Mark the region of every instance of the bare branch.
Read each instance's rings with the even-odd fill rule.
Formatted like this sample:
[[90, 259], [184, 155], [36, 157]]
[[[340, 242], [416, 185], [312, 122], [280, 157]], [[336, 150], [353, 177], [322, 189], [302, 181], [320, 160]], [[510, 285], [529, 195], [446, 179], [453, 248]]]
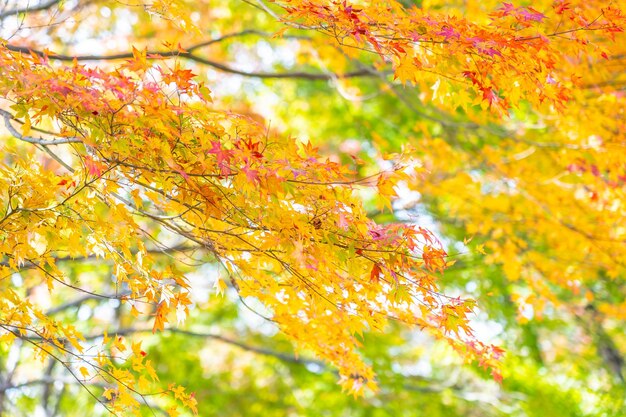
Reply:
[[[61, 378], [47, 375], [40, 378], [26, 381], [16, 384], [12, 384], [4, 385], [0, 386], [0, 392], [5, 392], [10, 390], [14, 390], [36, 385], [48, 385], [52, 384], [56, 382], [60, 382], [64, 384], [79, 384], [76, 380], [69, 378]], [[85, 384], [97, 386], [105, 388], [109, 386], [109, 385], [99, 382], [89, 382]]]
[[[326, 367], [323, 363], [314, 359], [300, 358], [290, 355], [261, 347], [249, 345], [239, 341], [218, 334], [193, 331], [176, 328], [165, 328], [162, 332], [175, 334], [179, 334], [196, 338], [213, 339], [239, 348], [246, 351], [275, 358], [285, 362], [304, 365], [312, 365], [322, 367]], [[143, 333], [152, 333], [152, 329], [130, 328], [125, 328], [114, 331], [110, 331], [107, 333], [121, 336], [125, 336], [130, 334]], [[84, 336], [86, 340], [93, 340], [102, 337], [102, 334]]]
[[0, 19], [4, 19], [4, 18], [16, 15], [47, 10], [53, 7], [61, 2], [61, 0], [49, 0], [39, 4], [35, 6], [28, 6], [21, 8], [12, 9], [0, 12]]
[[[101, 300], [104, 298], [89, 294], [88, 294], [81, 297], [71, 301], [61, 304], [50, 309], [44, 313], [48, 316], [54, 315], [71, 308], [77, 307], [90, 300]], [[107, 299], [115, 298], [116, 296], [124, 298], [123, 297], [131, 295], [131, 292], [123, 292], [116, 294], [108, 294]]]
[[[202, 42], [198, 43], [187, 48], [186, 49], [187, 52], [192, 52], [195, 50], [218, 43], [225, 41], [229, 39], [246, 36], [253, 35], [261, 37], [272, 37], [273, 33], [252, 29], [248, 29], [239, 32], [235, 32], [228, 34], [223, 35], [219, 37]], [[309, 40], [312, 38], [306, 36], [294, 35], [284, 35], [280, 38], [290, 39]]]
[[41, 137], [38, 138], [30, 136], [25, 136], [16, 130], [10, 122], [15, 119], [13, 115], [9, 112], [2, 109], [0, 109], [0, 114], [4, 117], [5, 125], [10, 134], [16, 138], [25, 142], [34, 144], [47, 146], [50, 145], [58, 145], [72, 143], [82, 143], [81, 139], [74, 137], [67, 137], [50, 140], [45, 139]]

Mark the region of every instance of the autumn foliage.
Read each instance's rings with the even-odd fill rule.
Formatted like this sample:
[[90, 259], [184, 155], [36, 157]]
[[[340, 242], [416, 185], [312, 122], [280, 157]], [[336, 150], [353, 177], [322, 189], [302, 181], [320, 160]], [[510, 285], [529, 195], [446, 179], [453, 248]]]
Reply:
[[[382, 166], [369, 174], [358, 165], [335, 161], [315, 146], [275, 127], [244, 106], [230, 105], [211, 90], [220, 90], [200, 76], [202, 65], [215, 65], [196, 54], [209, 35], [191, 18], [194, 13], [210, 13], [208, 3], [175, 1], [142, 5], [155, 21], [139, 22], [172, 37], [160, 46], [132, 38], [120, 54], [83, 56], [66, 47], [52, 25], [49, 44], [21, 33], [0, 43], [0, 96], [6, 129], [0, 178], [0, 344], [27, 343], [40, 364], [52, 357], [112, 414], [140, 413], [154, 391], [172, 416], [185, 409], [198, 414], [196, 395], [169, 381], [159, 381], [154, 363], [138, 341], [129, 342], [112, 327], [96, 338], [79, 323], [56, 318], [23, 290], [44, 285], [47, 291], [122, 302], [136, 321], [153, 333], [183, 325], [194, 306], [184, 256], [161, 257], [172, 248], [161, 241], [176, 241], [173, 253], [199, 253], [215, 267], [215, 292], [233, 291], [241, 301], [252, 299], [264, 306], [268, 319], [302, 351], [311, 353], [336, 368], [342, 388], [355, 395], [377, 390], [375, 371], [360, 351], [368, 333], [383, 333], [396, 322], [419, 329], [450, 345], [463, 360], [480, 365], [500, 382], [502, 349], [475, 337], [470, 320], [478, 302], [444, 292], [440, 281], [454, 261], [434, 233], [414, 223], [376, 222], [363, 204], [362, 193], [373, 189], [380, 210], [391, 210], [400, 186], [421, 192], [435, 214], [463, 222], [468, 236], [478, 234], [487, 264], [501, 264], [508, 280], [527, 282], [533, 292], [512, 296], [520, 306], [532, 304], [539, 315], [546, 306], [576, 310], [561, 294], [567, 289], [586, 301], [594, 300], [593, 281], [599, 273], [622, 275], [624, 171], [624, 94], [613, 87], [624, 80], [619, 70], [604, 64], [623, 51], [625, 18], [621, 2], [533, 2], [532, 7], [505, 3], [463, 16], [443, 3], [410, 7], [394, 1], [291, 1], [259, 2], [265, 17], [283, 26], [273, 36], [278, 39], [298, 32], [314, 36], [302, 55], [320, 47], [319, 60], [340, 68], [328, 78], [340, 83], [359, 76], [379, 78], [390, 90], [400, 85], [437, 110], [418, 120], [413, 129], [420, 142], [386, 153], [381, 149]], [[96, 259], [112, 266], [109, 282], [79, 280], [69, 275], [63, 262], [76, 259]], [[443, 140], [427, 123], [436, 123], [460, 133], [456, 140]], [[623, 303], [600, 303], [600, 312], [623, 318]], [[27, 10], [17, 13], [33, 26], [46, 18]], [[524, 123], [539, 125], [546, 130], [530, 136]], [[497, 137], [489, 146], [478, 146], [476, 137]], [[294, 78], [325, 78], [317, 73], [301, 72]], [[113, 10], [131, 6], [99, 1]], [[87, 15], [89, 8], [68, 12]], [[585, 264], [567, 269], [582, 258]], [[74, 31], [70, 20], [60, 23]]]

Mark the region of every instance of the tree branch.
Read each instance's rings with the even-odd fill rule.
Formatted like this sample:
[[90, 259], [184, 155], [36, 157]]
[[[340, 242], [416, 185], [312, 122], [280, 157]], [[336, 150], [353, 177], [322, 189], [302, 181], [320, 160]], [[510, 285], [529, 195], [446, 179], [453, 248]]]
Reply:
[[48, 145], [58, 145], [72, 143], [83, 143], [80, 139], [73, 137], [67, 137], [50, 140], [45, 139], [40, 137], [38, 138], [30, 136], [25, 136], [16, 130], [10, 122], [15, 119], [13, 115], [9, 112], [2, 109], [0, 109], [0, 114], [4, 117], [5, 125], [10, 134], [16, 138], [25, 142], [34, 144], [47, 146]]
[[[161, 333], [167, 332], [173, 334], [179, 334], [191, 337], [198, 338], [211, 339], [235, 346], [243, 350], [265, 356], [273, 357], [282, 361], [295, 364], [314, 366], [325, 367], [325, 363], [312, 359], [300, 358], [287, 354], [256, 346], [249, 345], [239, 341], [218, 334], [193, 331], [176, 328], [165, 328]], [[152, 333], [152, 329], [128, 328], [124, 328], [114, 331], [107, 332], [114, 335], [123, 336], [140, 333]], [[102, 334], [86, 335], [85, 341], [96, 339], [102, 337]]]
[[[273, 33], [258, 30], [254, 29], [249, 29], [238, 32], [235, 32], [228, 34], [223, 35], [219, 37], [195, 44], [185, 49], [188, 52], [192, 52], [197, 49], [208, 46], [225, 41], [229, 39], [246, 36], [253, 35], [261, 37], [272, 37]], [[306, 36], [292, 35], [284, 35], [280, 38], [290, 39], [311, 40], [311, 38]]]
[[[73, 307], [77, 307], [90, 300], [101, 300], [104, 298], [99, 296], [88, 294], [76, 299], [59, 305], [51, 308], [44, 313], [48, 316], [54, 315]], [[108, 294], [107, 299], [113, 298], [117, 296], [119, 297], [123, 297], [131, 295], [129, 291], [116, 294]]]
[[27, 6], [23, 8], [19, 8], [7, 10], [0, 13], [0, 19], [4, 19], [4, 18], [16, 15], [33, 12], [43, 11], [49, 9], [53, 7], [61, 2], [61, 0], [49, 0], [49, 1], [41, 3], [35, 6]]
[[[11, 390], [19, 389], [35, 385], [48, 385], [52, 384], [56, 382], [60, 382], [64, 384], [79, 384], [75, 379], [65, 378], [60, 378], [47, 375], [40, 378], [26, 381], [16, 384], [6, 384], [0, 386], [0, 392], [5, 392]], [[85, 384], [107, 388], [109, 385], [99, 382], [90, 382]]]
[[[199, 246], [194, 247], [184, 244], [175, 246], [145, 250], [145, 253], [153, 255], [163, 255], [179, 253], [190, 251], [202, 250], [203, 248]], [[60, 262], [82, 262], [92, 260], [97, 260], [103, 263], [103, 260], [93, 253], [86, 256], [80, 257], [65, 256], [61, 257], [53, 257], [55, 263]], [[18, 270], [24, 270], [37, 268], [37, 265], [32, 262], [28, 261]], [[10, 263], [6, 261], [0, 262], [0, 266], [9, 267]], [[130, 253], [134, 255], [138, 252], [134, 250]]]
[[[210, 41], [205, 42], [205, 43], [191, 46], [186, 50], [178, 51], [146, 51], [147, 59], [154, 59], [172, 57], [178, 57], [188, 59], [192, 61], [212, 67], [220, 71], [247, 77], [266, 79], [302, 79], [312, 81], [318, 80], [325, 81], [344, 78], [373, 77], [378, 76], [372, 74], [372, 69], [362, 69], [342, 74], [336, 74], [314, 73], [301, 71], [273, 73], [271, 72], [248, 72], [236, 69], [222, 63], [199, 56], [190, 51], [198, 48], [202, 45], [207, 45]], [[54, 60], [67, 62], [80, 61], [111, 61], [134, 58], [133, 52], [128, 52], [106, 55], [69, 55], [50, 53], [46, 54], [43, 51], [15, 45], [7, 44], [6, 48], [12, 51], [27, 54], [33, 54]]]

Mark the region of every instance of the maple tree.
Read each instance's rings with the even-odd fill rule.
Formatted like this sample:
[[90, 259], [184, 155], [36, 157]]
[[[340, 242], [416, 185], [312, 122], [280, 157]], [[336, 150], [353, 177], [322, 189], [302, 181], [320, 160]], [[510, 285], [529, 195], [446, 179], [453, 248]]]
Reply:
[[[624, 187], [622, 66], [623, 3], [537, 2], [531, 6], [484, 2], [462, 6], [432, 1], [416, 6], [386, 1], [365, 2], [295, 0], [264, 3], [157, 2], [133, 5], [116, 2], [9, 4], [1, 11], [0, 88], [7, 139], [3, 143], [1, 198], [1, 344], [8, 353], [26, 347], [47, 378], [31, 380], [51, 387], [53, 366], [79, 385], [108, 413], [140, 414], [143, 408], [160, 408], [172, 415], [198, 412], [198, 395], [157, 374], [167, 356], [143, 345], [141, 333], [208, 338], [292, 363], [325, 368], [325, 364], [258, 348], [223, 335], [184, 329], [181, 324], [218, 313], [227, 301], [196, 301], [207, 281], [234, 303], [272, 323], [302, 352], [308, 352], [336, 367], [341, 388], [359, 396], [378, 388], [368, 352], [371, 334], [401, 332], [398, 323], [416, 327], [451, 346], [463, 360], [473, 361], [500, 381], [502, 349], [474, 335], [469, 319], [476, 302], [442, 290], [441, 279], [463, 273], [467, 257], [449, 257], [444, 244], [418, 222], [403, 222], [390, 213], [400, 187], [420, 192], [420, 204], [460, 240], [472, 234], [484, 277], [496, 266], [507, 283], [499, 287], [496, 301], [476, 297], [487, 309], [514, 303], [517, 323], [562, 315], [571, 317], [591, 335], [609, 373], [621, 378], [620, 354], [610, 330], [623, 320], [623, 193]], [[367, 99], [368, 89], [377, 88], [410, 112], [402, 117], [409, 130], [399, 135], [372, 124], [377, 110], [360, 109], [372, 146], [338, 162], [311, 142], [332, 141], [331, 123], [350, 129], [349, 122], [315, 123], [315, 115], [291, 108], [284, 114], [263, 107], [263, 96], [240, 98], [208, 68], [222, 73], [265, 80], [329, 81], [342, 97], [356, 103]], [[251, 67], [241, 48], [252, 37], [258, 55], [275, 54], [271, 69], [246, 71], [218, 60], [243, 56], [238, 66]], [[80, 319], [83, 304], [113, 303], [117, 326], [90, 313], [89, 320]], [[199, 265], [212, 265], [200, 284], [190, 278]], [[495, 278], [480, 281], [493, 297]], [[80, 269], [87, 261], [98, 261], [96, 272]], [[274, 89], [270, 90], [286, 99], [290, 88]], [[1, 394], [16, 386], [7, 378]], [[96, 44], [102, 53], [82, 53]]]

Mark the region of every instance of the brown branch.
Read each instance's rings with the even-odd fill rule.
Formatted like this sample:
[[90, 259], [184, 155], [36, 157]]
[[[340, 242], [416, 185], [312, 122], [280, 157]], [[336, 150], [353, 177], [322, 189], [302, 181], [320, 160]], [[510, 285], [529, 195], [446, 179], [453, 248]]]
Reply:
[[[235, 32], [228, 34], [223, 35], [219, 37], [195, 44], [185, 49], [188, 52], [192, 52], [197, 49], [208, 46], [225, 41], [229, 39], [246, 36], [253, 35], [261, 37], [271, 37], [275, 34], [269, 32], [261, 31], [253, 29], [248, 29], [239, 32]], [[292, 35], [284, 35], [280, 38], [288, 39], [311, 40], [311, 38], [306, 36]]]
[[[300, 71], [272, 73], [273, 72], [248, 72], [236, 69], [224, 64], [195, 54], [189, 50], [199, 46], [195, 45], [186, 50], [176, 51], [146, 51], [147, 59], [155, 59], [173, 57], [178, 57], [188, 59], [195, 62], [212, 67], [223, 72], [249, 77], [265, 79], [302, 79], [312, 81], [318, 80], [325, 81], [344, 78], [369, 77], [376, 77], [372, 73], [372, 69], [363, 69], [350, 72], [343, 74], [336, 74], [316, 73]], [[17, 45], [7, 44], [6, 48], [12, 51], [27, 54], [34, 54], [41, 57], [46, 57], [53, 60], [68, 62], [79, 61], [112, 61], [126, 59], [130, 59], [134, 57], [133, 52], [128, 52], [106, 55], [70, 55], [50, 53], [47, 54], [43, 51]]]
[[[193, 331], [176, 328], [168, 328], [162, 331], [174, 334], [179, 334], [191, 337], [198, 338], [211, 339], [235, 346], [243, 350], [254, 353], [275, 358], [285, 362], [304, 365], [326, 366], [322, 362], [312, 359], [302, 358], [298, 358], [294, 356], [261, 347], [249, 345], [244, 343], [218, 334]], [[109, 332], [109, 334], [126, 335], [136, 333], [152, 333], [152, 329], [146, 329], [129, 328], [125, 329], [120, 329], [114, 332]], [[86, 336], [85, 340], [101, 337], [101, 335], [95, 335], [93, 336]]]
[[[213, 333], [207, 333], [170, 327], [163, 330], [159, 333], [164, 333], [179, 334], [191, 337], [216, 340], [239, 348], [246, 351], [275, 358], [285, 362], [303, 365], [311, 365], [325, 367], [325, 363], [313, 359], [301, 358], [261, 347], [249, 345], [228, 337]], [[125, 336], [142, 333], [152, 333], [152, 329], [144, 328], [120, 328], [122, 329], [113, 330], [106, 332], [110, 335]], [[30, 342], [48, 341], [49, 340], [39, 335], [29, 336], [20, 334], [13, 330], [0, 325], [7, 330], [12, 332], [17, 335], [20, 339], [24, 339]], [[102, 333], [83, 336], [85, 341], [91, 341], [104, 337]], [[61, 343], [65, 343], [66, 339], [60, 338], [57, 341]], [[6, 326], [18, 328], [16, 326], [6, 325]]]
[[[57, 306], [53, 307], [45, 312], [45, 315], [48, 316], [54, 315], [73, 307], [77, 307], [90, 300], [101, 300], [104, 298], [89, 294], [88, 294], [81, 297], [71, 301], [61, 304]], [[122, 292], [117, 294], [111, 294], [107, 295], [106, 299], [116, 298], [116, 296], [122, 298], [131, 295], [131, 292]]]
[[[176, 246], [152, 249], [146, 250], [145, 253], [153, 255], [170, 254], [203, 249], [199, 246], [194, 247], [188, 245], [182, 244]], [[52, 257], [55, 263], [60, 262], [82, 262], [92, 260], [104, 261], [95, 254], [91, 254], [81, 257], [66, 256], [60, 257]], [[37, 265], [29, 260], [28, 262], [18, 269], [20, 270], [33, 269], [37, 267]], [[0, 262], [0, 266], [9, 267], [10, 263], [6, 261]], [[138, 252], [134, 250], [130, 253], [134, 255]]]
[[46, 2], [42, 2], [35, 6], [27, 6], [23, 8], [19, 8], [7, 10], [0, 13], [0, 19], [4, 19], [4, 18], [16, 15], [47, 10], [53, 7], [61, 2], [61, 0], [50, 0]]
[[[0, 392], [4, 393], [6, 391], [19, 389], [35, 385], [43, 385], [47, 386], [52, 384], [56, 382], [60, 382], [64, 384], [79, 384], [75, 379], [53, 377], [47, 375], [41, 378], [26, 381], [16, 384], [6, 384], [0, 386]], [[88, 385], [97, 386], [103, 388], [109, 387], [109, 385], [104, 383], [98, 382], [84, 382]]]

